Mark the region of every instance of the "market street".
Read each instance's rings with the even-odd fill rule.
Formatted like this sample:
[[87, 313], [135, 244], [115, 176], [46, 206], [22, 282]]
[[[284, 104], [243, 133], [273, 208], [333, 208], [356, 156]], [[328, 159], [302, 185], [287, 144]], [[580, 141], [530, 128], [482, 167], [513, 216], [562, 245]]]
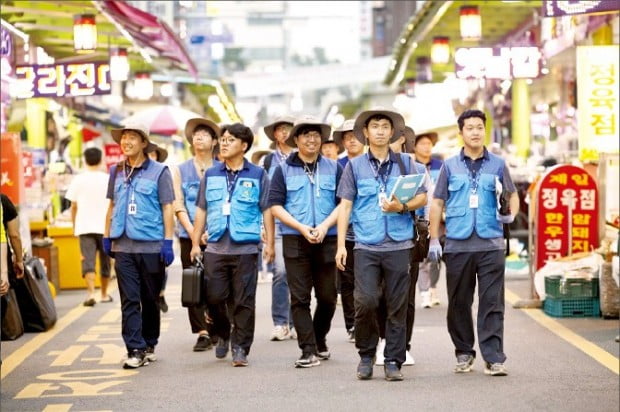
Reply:
[[354, 377], [358, 358], [353, 344], [347, 342], [341, 306], [337, 310], [328, 339], [332, 358], [313, 369], [294, 369], [293, 362], [300, 355], [295, 341], [270, 342], [270, 283], [260, 283], [258, 287], [256, 333], [247, 368], [231, 368], [229, 355], [226, 360], [215, 360], [214, 351], [192, 352], [195, 336], [190, 334], [186, 311], [180, 304], [180, 265], [171, 266], [167, 298], [171, 309], [162, 317], [162, 335], [157, 350], [158, 361], [136, 370], [121, 369], [124, 350], [120, 332], [120, 306], [117, 289], [113, 293], [115, 303], [82, 307], [83, 291], [62, 291], [56, 300], [60, 320], [53, 329], [44, 334], [27, 334], [12, 342], [2, 342], [2, 380], [1, 405], [3, 411], [90, 411], [195, 410], [234, 411], [278, 410], [299, 411], [312, 409], [330, 411], [415, 410], [554, 410], [577, 411], [595, 406], [600, 411], [618, 411], [618, 343], [613, 342], [618, 330], [618, 320], [586, 319], [552, 319], [539, 310], [515, 310], [511, 304], [518, 296], [525, 297], [529, 282], [523, 278], [507, 279], [505, 339], [509, 377], [485, 377], [481, 358], [477, 357], [473, 373], [462, 375], [453, 374], [454, 358], [445, 323], [445, 282], [443, 273], [440, 281], [442, 305], [431, 309], [417, 309], [413, 344], [414, 366], [403, 367], [405, 381], [398, 383], [385, 382], [382, 367], [375, 366], [373, 381], [359, 381]]

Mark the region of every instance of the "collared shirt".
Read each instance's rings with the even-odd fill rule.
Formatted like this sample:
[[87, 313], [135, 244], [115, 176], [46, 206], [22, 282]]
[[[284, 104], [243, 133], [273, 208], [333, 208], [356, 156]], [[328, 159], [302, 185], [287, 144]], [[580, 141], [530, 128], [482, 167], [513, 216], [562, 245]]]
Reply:
[[[286, 184], [282, 170], [282, 165], [279, 165], [276, 169], [272, 178], [271, 183], [269, 197], [268, 201], [269, 207], [276, 205], [284, 206], [286, 202], [286, 197], [287, 193]], [[304, 167], [304, 162], [299, 157], [299, 152], [295, 152], [287, 158], [286, 163], [296, 167]], [[336, 186], [337, 188], [342, 174], [342, 168], [339, 164], [337, 167], [336, 182]], [[321, 159], [321, 155], [319, 154], [316, 161], [310, 164], [305, 163], [310, 169], [314, 169], [314, 165]], [[339, 204], [339, 196], [336, 199], [336, 204]]]
[[[137, 253], [160, 253], [162, 241], [138, 241], [128, 238], [124, 232], [121, 237], [113, 241], [112, 248], [112, 252]], [[166, 167], [159, 177], [157, 186], [159, 202], [162, 205], [173, 203], [175, 198], [171, 174], [169, 168]], [[115, 176], [110, 176], [107, 193], [107, 198], [114, 201]], [[124, 173], [127, 177], [131, 172], [131, 168], [126, 161], [122, 161], [117, 167], [116, 173]], [[134, 168], [132, 176], [136, 176], [142, 168], [145, 170], [149, 167], [151, 160], [147, 157], [142, 164]], [[117, 170], [123, 166], [126, 170]]]
[[[243, 244], [235, 243], [230, 237], [229, 231], [227, 228], [221, 238], [216, 242], [212, 242], [208, 243], [205, 251], [212, 253], [231, 255], [254, 254], [258, 253], [258, 244]], [[261, 186], [259, 206], [262, 211], [268, 209], [268, 196], [270, 183], [267, 172], [263, 170], [260, 185]], [[207, 207], [205, 192], [207, 183], [206, 173], [201, 179], [198, 195], [196, 202], [196, 206], [206, 211]], [[212, 165], [212, 168], [220, 168], [220, 170], [230, 174], [231, 170], [227, 169], [227, 165], [223, 162]], [[244, 158], [243, 167], [236, 173], [241, 174], [249, 169], [250, 162]]]

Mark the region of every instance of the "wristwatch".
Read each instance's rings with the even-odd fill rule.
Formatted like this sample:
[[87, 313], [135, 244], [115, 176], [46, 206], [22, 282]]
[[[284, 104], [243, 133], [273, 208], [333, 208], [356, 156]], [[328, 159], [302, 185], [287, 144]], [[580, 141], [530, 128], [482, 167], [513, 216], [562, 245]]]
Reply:
[[407, 204], [408, 203], [403, 203], [403, 208], [401, 212], [399, 213], [401, 214], [405, 214], [409, 212], [409, 210]]

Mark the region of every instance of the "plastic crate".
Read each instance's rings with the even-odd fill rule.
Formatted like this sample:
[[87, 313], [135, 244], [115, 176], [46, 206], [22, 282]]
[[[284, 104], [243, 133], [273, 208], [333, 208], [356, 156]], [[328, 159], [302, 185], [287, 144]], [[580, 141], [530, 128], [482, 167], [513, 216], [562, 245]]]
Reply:
[[598, 298], [574, 298], [558, 299], [548, 296], [547, 296], [544, 302], [543, 309], [546, 314], [555, 317], [600, 317], [600, 304]]
[[549, 276], [545, 278], [545, 295], [556, 299], [589, 298], [594, 298], [599, 296], [599, 278], [592, 278], [592, 280], [576, 278], [564, 278], [560, 276]]

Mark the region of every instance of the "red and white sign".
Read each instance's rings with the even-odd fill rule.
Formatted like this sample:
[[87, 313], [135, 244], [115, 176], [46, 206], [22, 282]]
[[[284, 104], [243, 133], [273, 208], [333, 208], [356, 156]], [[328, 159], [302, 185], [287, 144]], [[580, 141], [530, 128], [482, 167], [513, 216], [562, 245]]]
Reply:
[[540, 269], [548, 260], [552, 260], [575, 253], [588, 252], [598, 247], [598, 218], [599, 214], [598, 193], [596, 183], [586, 171], [579, 167], [568, 165], [555, 166], [539, 180], [536, 198], [536, 239], [535, 244], [536, 270]]
[[22, 157], [22, 149], [20, 137], [19, 133], [9, 132], [5, 132], [1, 134], [0, 143], [0, 189], [2, 193], [9, 197], [12, 202], [17, 205], [24, 199], [23, 170], [22, 164], [20, 160]]
[[125, 159], [124, 158], [122, 151], [119, 145], [115, 143], [111, 144], [107, 144], [104, 146], [105, 160], [107, 171], [109, 172], [111, 166], [116, 164]]

